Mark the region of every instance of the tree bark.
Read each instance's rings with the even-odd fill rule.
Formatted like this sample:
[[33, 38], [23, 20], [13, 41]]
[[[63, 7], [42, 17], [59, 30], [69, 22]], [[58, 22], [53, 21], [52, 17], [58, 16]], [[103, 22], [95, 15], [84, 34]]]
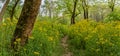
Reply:
[[[17, 49], [16, 45], [19, 43], [20, 43], [20, 46], [23, 46], [27, 43], [28, 39], [28, 38], [31, 34], [32, 30], [34, 26], [35, 21], [38, 14], [39, 9], [41, 2], [41, 0], [25, 0], [22, 11], [17, 24], [16, 27], [15, 32], [14, 30], [13, 38], [11, 42], [11, 46], [13, 49]], [[19, 42], [15, 39], [21, 39], [20, 42]], [[17, 44], [13, 43], [16, 42], [17, 42]]]
[[71, 18], [71, 24], [75, 24], [75, 18], [76, 14], [75, 11], [76, 13], [76, 8], [78, 0], [75, 0], [74, 3], [74, 7]]
[[8, 4], [9, 4], [10, 0], [6, 0], [6, 1], [0, 13], [0, 21], [2, 21], [4, 13]]

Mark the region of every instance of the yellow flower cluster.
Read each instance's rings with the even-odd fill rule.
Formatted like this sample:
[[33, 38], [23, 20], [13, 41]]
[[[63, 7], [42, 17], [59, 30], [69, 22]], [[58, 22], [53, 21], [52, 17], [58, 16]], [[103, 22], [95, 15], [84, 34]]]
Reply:
[[[86, 20], [81, 20], [81, 21], [77, 23], [74, 25], [70, 26], [69, 31], [69, 35], [71, 39], [71, 42], [72, 40], [74, 44], [75, 43], [79, 44], [74, 46], [79, 47], [83, 45], [84, 45], [88, 46], [85, 48], [94, 48], [92, 49], [88, 49], [91, 51], [93, 50], [94, 51], [98, 53], [99, 53], [104, 50], [104, 52], [112, 52], [107, 50], [116, 50], [116, 47], [119, 48], [120, 42], [120, 22], [113, 22], [109, 23], [97, 22]], [[84, 41], [86, 43], [88, 44], [82, 44], [80, 43]], [[113, 55], [112, 53], [111, 55]]]

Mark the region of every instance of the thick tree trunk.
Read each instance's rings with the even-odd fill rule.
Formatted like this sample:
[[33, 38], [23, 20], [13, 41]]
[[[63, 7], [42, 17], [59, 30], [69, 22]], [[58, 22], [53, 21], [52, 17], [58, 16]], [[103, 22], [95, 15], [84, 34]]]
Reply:
[[75, 24], [75, 18], [76, 14], [75, 11], [76, 13], [76, 8], [78, 0], [75, 0], [74, 3], [74, 7], [71, 18], [71, 24]]
[[15, 4], [12, 8], [10, 18], [12, 22], [13, 18], [13, 17], [15, 13], [15, 9], [17, 6], [20, 0], [16, 0], [15, 3]]
[[4, 13], [8, 4], [9, 4], [10, 0], [6, 0], [6, 1], [0, 13], [0, 21], [2, 21]]
[[[28, 39], [28, 37], [29, 37], [34, 26], [35, 21], [38, 13], [41, 2], [41, 0], [25, 0], [23, 8], [20, 16], [15, 30], [12, 41], [11, 42], [11, 46], [13, 49], [18, 48], [15, 46], [19, 43], [20, 43], [21, 46], [23, 46], [27, 43]], [[17, 41], [16, 39], [21, 39], [20, 42]], [[17, 42], [17, 44], [13, 43], [16, 42]]]

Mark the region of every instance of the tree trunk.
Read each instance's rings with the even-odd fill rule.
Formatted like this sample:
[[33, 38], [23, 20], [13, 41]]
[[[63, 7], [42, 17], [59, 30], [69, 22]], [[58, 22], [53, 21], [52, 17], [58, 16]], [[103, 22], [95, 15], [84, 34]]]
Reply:
[[[41, 0], [25, 0], [22, 11], [17, 24], [16, 27], [15, 31], [13, 35], [13, 38], [11, 42], [11, 47], [16, 50], [18, 48], [16, 46], [19, 42], [20, 45], [21, 46], [23, 46], [27, 43], [28, 39], [28, 38], [31, 34], [32, 30], [34, 26], [35, 21], [38, 14], [39, 9], [41, 2]], [[20, 39], [20, 41], [18, 42], [16, 39]], [[17, 44], [13, 43], [16, 42], [17, 42]]]
[[112, 7], [111, 9], [112, 13], [114, 11], [114, 7]]
[[52, 0], [48, 1], [49, 5], [49, 10], [48, 8], [49, 12], [49, 16], [52, 20], [52, 8], [53, 10], [52, 5], [52, 1], [50, 1]]
[[84, 12], [84, 19], [88, 19], [88, 5], [86, 0], [82, 0], [82, 5]]
[[6, 0], [6, 1], [0, 13], [0, 21], [2, 21], [4, 13], [8, 4], [9, 4], [10, 0]]
[[74, 3], [74, 7], [71, 18], [71, 24], [75, 24], [75, 18], [76, 14], [75, 16], [76, 8], [78, 0], [75, 0]]
[[85, 19], [88, 19], [88, 8], [86, 8], [86, 13], [85, 11], [86, 16]]
[[12, 22], [13, 18], [13, 17], [15, 13], [15, 9], [18, 4], [20, 0], [16, 0], [15, 3], [15, 4], [12, 8], [10, 18]]
[[52, 10], [51, 9], [53, 8], [49, 8], [49, 17], [51, 20], [52, 16]]
[[109, 6], [111, 10], [112, 13], [114, 10], [116, 0], [110, 0], [108, 1], [109, 5]]

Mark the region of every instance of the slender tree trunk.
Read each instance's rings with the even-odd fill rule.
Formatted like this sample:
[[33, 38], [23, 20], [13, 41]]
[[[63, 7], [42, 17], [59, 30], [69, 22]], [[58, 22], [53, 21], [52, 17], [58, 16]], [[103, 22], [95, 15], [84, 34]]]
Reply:
[[48, 1], [49, 5], [49, 10], [48, 8], [49, 12], [49, 17], [52, 18], [52, 8], [53, 10], [52, 5], [52, 1], [50, 1], [52, 0]]
[[12, 22], [13, 18], [13, 17], [15, 13], [15, 9], [17, 6], [20, 0], [16, 0], [15, 3], [15, 4], [12, 8], [10, 18]]
[[113, 13], [114, 10], [115, 0], [111, 0], [111, 10]]
[[88, 15], [88, 5], [86, 0], [82, 0], [82, 5], [84, 12], [84, 19], [88, 19], [89, 18]]
[[111, 9], [112, 13], [114, 11], [114, 7], [112, 7]]
[[[39, 9], [41, 2], [41, 0], [25, 0], [23, 8], [20, 16], [16, 27], [15, 31], [13, 35], [13, 38], [11, 42], [11, 47], [16, 50], [17, 49], [16, 45], [19, 43], [20, 43], [20, 46], [23, 46], [27, 43], [28, 39], [28, 38], [31, 34], [32, 30], [34, 26], [35, 21], [38, 14]], [[20, 42], [17, 41], [16, 39], [20, 39]], [[17, 44], [13, 43], [16, 42], [17, 42]]]
[[75, 18], [76, 14], [75, 11], [76, 13], [76, 8], [78, 0], [75, 0], [74, 2], [74, 6], [71, 18], [71, 24], [75, 24]]
[[4, 13], [8, 4], [9, 4], [10, 0], [6, 0], [6, 1], [0, 13], [0, 21], [2, 21]]
[[86, 18], [84, 19], [88, 19], [89, 18], [88, 15], [88, 8], [86, 8]]
[[112, 13], [114, 10], [116, 0], [108, 0], [108, 3]]
[[50, 7], [49, 10], [49, 17], [52, 18], [52, 11]]
[[84, 8], [84, 19], [88, 18], [87, 17], [86, 10]]

